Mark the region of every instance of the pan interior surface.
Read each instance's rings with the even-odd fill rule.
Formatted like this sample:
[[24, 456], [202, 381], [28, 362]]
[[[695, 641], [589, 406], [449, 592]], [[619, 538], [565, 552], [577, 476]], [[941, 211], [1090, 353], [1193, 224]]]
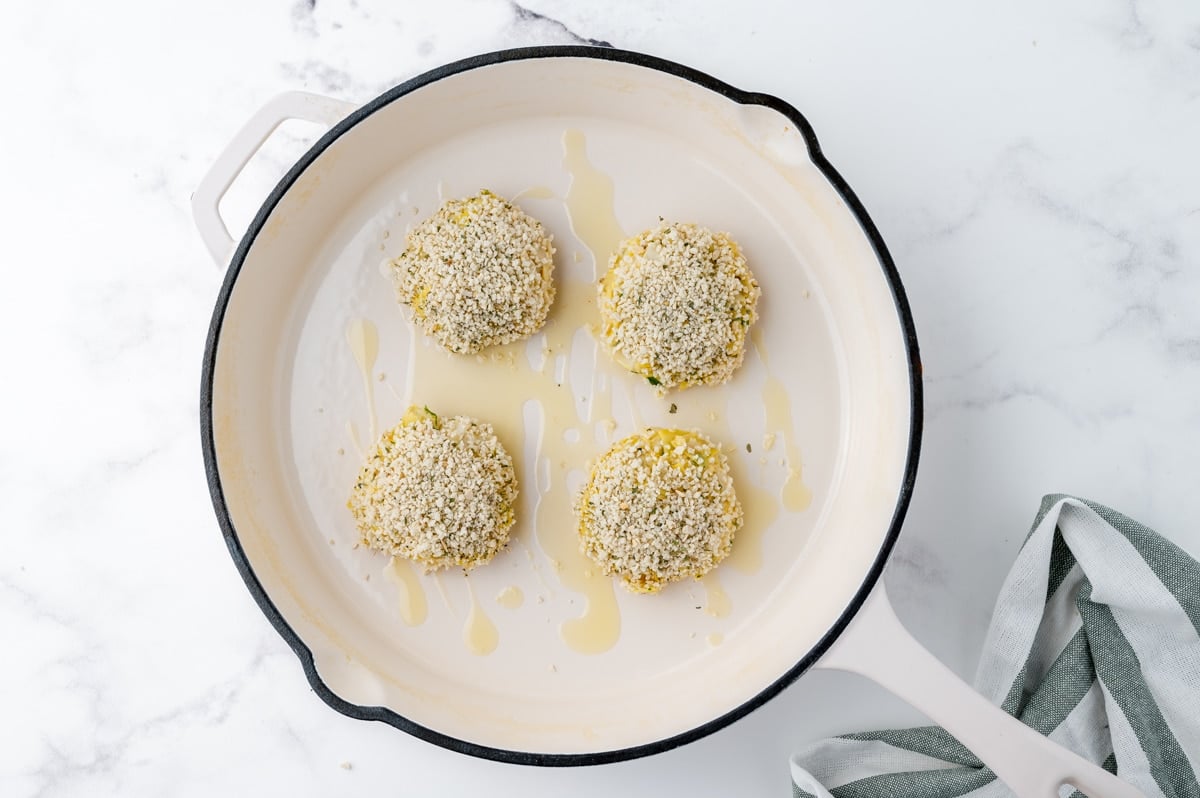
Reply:
[[[362, 707], [383, 707], [433, 733], [510, 753], [581, 754], [627, 749], [682, 735], [746, 704], [791, 670], [842, 617], [885, 546], [905, 479], [912, 418], [908, 351], [892, 288], [857, 217], [810, 157], [803, 135], [789, 117], [762, 105], [744, 104], [678, 77], [629, 63], [580, 57], [505, 61], [452, 74], [384, 103], [327, 144], [253, 232], [218, 331], [212, 377], [213, 456], [229, 523], [250, 571], [279, 617], [311, 653], [319, 678], [338, 699]], [[608, 650], [590, 654], [564, 641], [560, 626], [588, 611], [589, 596], [572, 589], [544, 536], [574, 540], [572, 516], [548, 516], [537, 531], [540, 473], [564, 464], [536, 464], [538, 437], [570, 434], [540, 417], [536, 396], [499, 392], [485, 376], [435, 397], [441, 414], [518, 414], [523, 424], [501, 441], [528, 468], [522, 476], [515, 541], [491, 563], [473, 571], [414, 576], [425, 610], [423, 623], [406, 624], [402, 583], [389, 577], [388, 558], [361, 547], [346, 502], [371, 433], [397, 424], [408, 402], [428, 404], [414, 356], [425, 343], [398, 305], [379, 264], [403, 250], [405, 231], [448, 199], [491, 188], [543, 222], [555, 237], [559, 299], [551, 315], [570, 313], [561, 285], [594, 280], [594, 260], [565, 201], [580, 157], [611, 182], [613, 214], [627, 236], [667, 218], [729, 231], [741, 245], [762, 288], [755, 343], [730, 384], [655, 397], [644, 379], [614, 367], [586, 331], [577, 331], [556, 377], [580, 412], [579, 435], [615, 440], [646, 425], [697, 426], [725, 445], [748, 517], [746, 541], [762, 554], [720, 566], [716, 582], [674, 584], [652, 597], [614, 590], [621, 632]], [[346, 333], [364, 320], [378, 330], [378, 356], [365, 380]], [[799, 471], [812, 502], [792, 510], [779, 500], [790, 468]], [[613, 428], [587, 415], [601, 388], [610, 396]], [[587, 463], [567, 463], [573, 476], [550, 489], [569, 493], [578, 486]], [[490, 625], [493, 650], [471, 638]]]

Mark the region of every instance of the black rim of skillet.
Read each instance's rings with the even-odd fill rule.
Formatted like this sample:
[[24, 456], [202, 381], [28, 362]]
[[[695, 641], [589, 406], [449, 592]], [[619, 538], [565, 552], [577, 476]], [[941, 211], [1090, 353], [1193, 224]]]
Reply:
[[[896, 267], [874, 223], [847, 183], [824, 157], [812, 127], [798, 110], [775, 96], [742, 91], [697, 70], [653, 56], [613, 48], [584, 46], [546, 46], [502, 50], [450, 63], [403, 82], [351, 113], [327, 132], [291, 168], [266, 199], [236, 249], [219, 294], [208, 334], [202, 370], [200, 405], [202, 444], [206, 474], [215, 512], [236, 567], [263, 613], [299, 658], [313, 691], [334, 710], [355, 719], [380, 721], [449, 750], [500, 762], [542, 766], [587, 766], [628, 760], [667, 751], [718, 731], [766, 703], [812, 666], [846, 628], [879, 578], [896, 540], [911, 498], [917, 466], [923, 422], [921, 365], [915, 329], [909, 306]], [[215, 360], [226, 308], [249, 249], [278, 202], [310, 164], [339, 137], [379, 109], [413, 91], [448, 76], [505, 62], [547, 58], [589, 58], [626, 63], [662, 72], [686, 80], [743, 105], [761, 105], [779, 112], [794, 123], [805, 139], [812, 160], [851, 209], [873, 247], [892, 292], [907, 351], [911, 397], [911, 423], [905, 470], [892, 520], [878, 554], [856, 594], [831, 629], [793, 667], [751, 699], [724, 714], [690, 730], [659, 741], [616, 750], [571, 754], [550, 754], [509, 750], [470, 743], [420, 725], [384, 707], [355, 705], [340, 698], [322, 681], [310, 650], [280, 614], [252, 570], [228, 512], [216, 460], [212, 407]]]

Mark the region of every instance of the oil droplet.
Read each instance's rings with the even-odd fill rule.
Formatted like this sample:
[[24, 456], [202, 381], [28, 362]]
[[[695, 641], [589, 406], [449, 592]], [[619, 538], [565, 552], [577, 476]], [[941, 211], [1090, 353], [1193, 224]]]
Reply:
[[730, 458], [735, 489], [743, 510], [743, 525], [736, 535], [732, 550], [726, 561], [739, 572], [751, 574], [759, 570], [763, 561], [763, 539], [766, 531], [779, 515], [779, 498], [754, 484], [743, 471], [739, 458]]
[[536, 199], [554, 199], [555, 195], [552, 190], [544, 186], [533, 186], [520, 191], [511, 198], [515, 201], [523, 198]]
[[715, 571], [711, 571], [700, 580], [707, 591], [705, 611], [712, 617], [721, 618], [728, 616], [732, 608], [732, 603], [718, 581]]
[[470, 605], [466, 621], [463, 630], [463, 638], [469, 650], [474, 654], [480, 656], [488, 655], [497, 648], [499, 640], [498, 632], [495, 626], [487, 616], [477, 598], [468, 577], [466, 581]]
[[355, 319], [350, 322], [346, 334], [350, 348], [363, 380], [369, 420], [370, 442], [374, 443], [377, 437], [377, 427], [372, 374], [378, 355], [379, 342], [377, 329], [373, 323], [365, 319]]
[[400, 615], [406, 626], [416, 626], [422, 624], [427, 618], [427, 603], [425, 593], [418, 576], [409, 561], [393, 556], [384, 569], [384, 574], [398, 587], [398, 599]]
[[750, 338], [756, 352], [764, 367], [768, 372], [770, 371], [769, 354], [766, 347], [761, 325], [757, 325], [750, 330]]
[[360, 442], [357, 429], [352, 421], [346, 421], [346, 431], [352, 447], [358, 455], [361, 460], [365, 460], [366, 456], [363, 447]]
[[615, 216], [613, 180], [608, 175], [599, 170], [588, 160], [585, 135], [579, 129], [569, 129], [563, 134], [564, 166], [572, 177], [565, 199], [572, 231], [590, 251], [597, 269], [606, 264], [624, 236]]
[[811, 491], [802, 481], [802, 463], [796, 438], [790, 400], [782, 383], [770, 370], [769, 357], [760, 328], [751, 331], [751, 339], [761, 361], [768, 372], [762, 391], [762, 397], [766, 418], [766, 426], [769, 431], [781, 431], [784, 441], [786, 473], [780, 496], [783, 506], [791, 512], [797, 512], [808, 508], [813, 500]]
[[518, 608], [523, 604], [524, 598], [523, 593], [519, 587], [515, 585], [511, 585], [502, 589], [496, 598], [496, 602], [503, 607], [507, 609], [514, 609]]
[[620, 634], [620, 616], [613, 589], [611, 579], [604, 578], [608, 583], [607, 590], [597, 585], [586, 585], [584, 592], [587, 602], [584, 614], [580, 617], [564, 621], [560, 628], [560, 635], [570, 648], [580, 653], [589, 654], [597, 654], [609, 650], [616, 642]]
[[442, 580], [441, 574], [435, 571], [432, 576], [435, 586], [444, 605], [449, 613], [454, 617], [458, 617], [458, 615], [449, 599], [449, 597]]
[[783, 504], [789, 511], [798, 512], [806, 509], [811, 505], [812, 497], [811, 491], [802, 481], [802, 476], [800, 471], [789, 466], [786, 479], [782, 493]]
[[765, 407], [768, 428], [782, 429], [785, 447], [787, 470], [781, 493], [782, 502], [785, 508], [793, 512], [801, 511], [809, 507], [812, 497], [810, 489], [803, 483], [801, 462], [798, 447], [795, 442], [795, 434], [790, 403], [781, 382], [775, 376], [768, 376], [763, 388], [763, 402]]
[[723, 642], [724, 638], [721, 633], [712, 633], [707, 635], [706, 640], [709, 646], [714, 647], [719, 646]]

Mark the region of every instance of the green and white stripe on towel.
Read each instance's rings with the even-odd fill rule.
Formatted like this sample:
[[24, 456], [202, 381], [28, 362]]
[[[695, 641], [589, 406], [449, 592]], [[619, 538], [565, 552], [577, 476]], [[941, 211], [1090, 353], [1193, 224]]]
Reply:
[[[1044, 498], [1031, 532], [1001, 590], [975, 680], [975, 689], [1034, 729], [1104, 767], [1150, 796], [1200, 798], [1200, 565], [1179, 548], [1142, 525], [1102, 505], [1060, 494]], [[839, 736], [818, 743], [792, 756], [793, 796], [828, 798], [954, 797], [987, 798], [1012, 794], [975, 756], [941, 728], [933, 726]]]

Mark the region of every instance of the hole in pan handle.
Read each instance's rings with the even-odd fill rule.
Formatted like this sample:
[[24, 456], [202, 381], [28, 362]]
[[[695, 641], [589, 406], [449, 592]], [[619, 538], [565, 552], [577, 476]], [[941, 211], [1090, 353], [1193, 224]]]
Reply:
[[224, 149], [201, 181], [192, 196], [193, 218], [202, 239], [218, 266], [226, 266], [234, 251], [234, 242], [219, 211], [219, 203], [231, 185], [251, 158], [282, 122], [294, 119], [332, 126], [356, 108], [355, 104], [311, 93], [293, 91], [280, 94], [269, 101], [245, 123]]
[[1144, 798], [1142, 792], [1096, 765], [1049, 740], [985, 699], [918, 643], [896, 617], [881, 580], [849, 626], [820, 661], [816, 667], [852, 672], [869, 678], [924, 713], [977, 755], [1020, 798], [1056, 798], [1063, 783], [1072, 784], [1091, 798]]

